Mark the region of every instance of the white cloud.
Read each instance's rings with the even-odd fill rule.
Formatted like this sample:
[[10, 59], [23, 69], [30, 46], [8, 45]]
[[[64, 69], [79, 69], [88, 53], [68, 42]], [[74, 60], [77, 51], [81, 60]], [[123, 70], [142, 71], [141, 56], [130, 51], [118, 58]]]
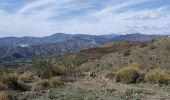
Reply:
[[155, 20], [163, 17], [167, 17], [164, 15], [164, 11], [169, 7], [160, 7], [160, 8], [148, 10], [147, 11], [135, 12], [135, 13], [131, 18], [127, 18], [124, 20]]
[[0, 10], [0, 36], [23, 36], [27, 35], [32, 36], [42, 36], [52, 34], [58, 32], [74, 33], [95, 34], [105, 34], [114, 33], [118, 34], [123, 33], [131, 33], [135, 32], [151, 34], [157, 32], [162, 33], [166, 32], [166, 33], [170, 32], [170, 28], [166, 27], [169, 25], [168, 20], [170, 20], [170, 14], [167, 10], [167, 7], [163, 6], [154, 8], [137, 10], [133, 9], [128, 10], [128, 9], [123, 12], [117, 12], [122, 9], [144, 3], [149, 2], [154, 0], [143, 0], [139, 1], [135, 0], [129, 0], [122, 3], [104, 3], [105, 5], [101, 7], [97, 6], [95, 7], [93, 3], [87, 0], [86, 1], [72, 0], [36, 0], [38, 1], [31, 2], [27, 4], [22, 7], [15, 13], [10, 13], [4, 10]]
[[115, 12], [121, 9], [122, 8], [128, 7], [131, 6], [142, 3], [144, 3], [152, 0], [143, 0], [139, 1], [135, 0], [127, 0], [127, 1], [120, 4], [115, 4], [117, 5], [114, 4], [107, 7], [101, 10], [100, 11], [93, 14], [91, 15], [96, 16], [101, 16], [105, 15], [106, 16], [113, 13], [114, 12]]
[[36, 9], [42, 6], [49, 5], [47, 4], [53, 3], [56, 1], [54, 0], [39, 0], [35, 1], [31, 3], [28, 4], [22, 8], [18, 11], [18, 14], [27, 13], [28, 11]]

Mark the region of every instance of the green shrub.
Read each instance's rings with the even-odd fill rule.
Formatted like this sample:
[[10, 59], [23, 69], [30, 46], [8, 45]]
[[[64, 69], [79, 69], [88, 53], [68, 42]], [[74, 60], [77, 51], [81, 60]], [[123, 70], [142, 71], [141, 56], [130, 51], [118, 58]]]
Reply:
[[41, 59], [34, 61], [33, 64], [33, 70], [36, 72], [34, 73], [40, 77], [44, 78], [48, 78], [52, 77], [54, 73], [53, 72], [53, 66], [51, 62], [52, 61]]
[[169, 73], [160, 69], [154, 69], [150, 71], [146, 74], [145, 78], [146, 82], [158, 84], [169, 84], [170, 82], [170, 74], [167, 74]]
[[54, 76], [61, 75], [63, 75], [67, 73], [67, 68], [64, 66], [60, 66], [49, 60], [40, 59], [38, 60], [33, 62], [33, 69], [35, 72], [35, 74], [42, 78], [44, 78], [48, 79]]
[[136, 83], [140, 75], [140, 70], [141, 72], [140, 68], [135, 65], [135, 67], [132, 63], [132, 65], [130, 65], [127, 67], [125, 67], [117, 71], [115, 76], [115, 80], [116, 82], [131, 83]]

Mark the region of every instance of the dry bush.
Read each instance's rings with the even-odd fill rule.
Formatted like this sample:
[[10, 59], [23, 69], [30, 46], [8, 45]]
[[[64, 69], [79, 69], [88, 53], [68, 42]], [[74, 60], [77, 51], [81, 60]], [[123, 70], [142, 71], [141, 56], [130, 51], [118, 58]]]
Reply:
[[49, 87], [50, 86], [49, 81], [50, 80], [44, 79], [43, 80], [39, 80], [36, 82], [34, 84], [32, 88], [32, 90], [41, 90]]
[[160, 69], [154, 69], [150, 71], [146, 74], [145, 78], [146, 82], [158, 84], [169, 84], [170, 82], [170, 74], [167, 74], [169, 73]]
[[7, 90], [14, 90], [25, 91], [28, 89], [25, 88], [26, 86], [22, 84], [19, 84], [18, 81], [18, 75], [13, 73], [5, 73], [1, 75], [0, 78], [0, 91]]
[[131, 83], [136, 83], [140, 75], [141, 68], [140, 70], [139, 66], [138, 68], [136, 64], [132, 64], [127, 67], [125, 67], [117, 71], [115, 76], [115, 80], [116, 82]]
[[54, 77], [50, 79], [49, 78], [50, 87], [54, 87], [60, 85], [62, 82], [61, 77]]
[[19, 76], [19, 81], [22, 82], [27, 83], [25, 82], [30, 82], [33, 78], [33, 73], [29, 71], [24, 72], [22, 75]]
[[11, 90], [11, 89], [14, 90], [18, 89], [18, 85], [19, 87], [18, 83], [18, 79], [16, 74], [3, 74], [0, 79], [1, 87], [6, 89]]
[[64, 66], [56, 66], [58, 67], [53, 67], [54, 75], [65, 75], [67, 73], [68, 69]]

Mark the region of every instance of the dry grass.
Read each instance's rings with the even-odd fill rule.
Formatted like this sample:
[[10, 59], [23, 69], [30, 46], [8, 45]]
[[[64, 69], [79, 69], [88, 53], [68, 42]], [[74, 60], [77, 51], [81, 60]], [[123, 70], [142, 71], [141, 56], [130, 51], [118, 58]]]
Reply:
[[169, 84], [170, 82], [170, 74], [167, 74], [169, 73], [160, 69], [154, 69], [150, 71], [146, 74], [145, 78], [146, 82], [158, 84]]
[[2, 76], [1, 74], [0, 83], [0, 87], [2, 90], [6, 89], [11, 90], [9, 89], [15, 90], [18, 86], [18, 76], [15, 74], [3, 74]]
[[47, 88], [51, 87], [49, 88], [53, 87], [58, 86], [61, 84], [62, 84], [62, 82], [61, 77], [53, 77], [49, 79], [43, 79], [39, 80], [36, 82], [34, 84], [32, 88], [32, 90], [41, 90]]
[[54, 77], [50, 79], [49, 78], [50, 87], [54, 87], [60, 85], [62, 82], [61, 77]]
[[19, 76], [19, 81], [21, 82], [25, 82], [23, 83], [29, 82], [33, 79], [33, 75], [32, 72], [28, 71], [24, 72], [23, 74]]
[[115, 75], [115, 72], [111, 71], [106, 71], [105, 78], [114, 79]]
[[39, 80], [36, 82], [34, 84], [32, 88], [32, 90], [41, 90], [46, 88], [50, 86], [49, 81], [50, 80], [44, 79], [43, 80]]
[[125, 67], [117, 71], [115, 76], [115, 80], [116, 82], [131, 83], [136, 83], [139, 77], [140, 73], [140, 71], [141, 71], [139, 67], [138, 68], [136, 64], [131, 64], [133, 65], [129, 65], [128, 67]]

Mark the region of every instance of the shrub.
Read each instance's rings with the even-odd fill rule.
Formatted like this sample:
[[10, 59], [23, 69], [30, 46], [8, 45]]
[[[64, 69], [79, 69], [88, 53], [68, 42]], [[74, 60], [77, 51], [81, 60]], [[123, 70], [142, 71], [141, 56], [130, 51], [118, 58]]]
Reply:
[[50, 80], [44, 79], [42, 80], [38, 80], [40, 81], [35, 82], [32, 88], [32, 90], [41, 90], [46, 88], [50, 86], [49, 81]]
[[42, 78], [44, 78], [48, 79], [54, 76], [66, 74], [67, 70], [68, 69], [64, 66], [59, 66], [53, 62], [49, 60], [43, 60], [42, 59], [35, 61], [33, 64], [33, 69], [35, 72], [35, 74]]
[[53, 76], [53, 66], [51, 62], [48, 60], [40, 59], [33, 62], [33, 70], [36, 72], [34, 73], [40, 77], [45, 78], [49, 78]]
[[170, 74], [167, 73], [167, 72], [160, 69], [154, 69], [150, 71], [146, 74], [145, 78], [146, 82], [158, 84], [169, 84], [170, 82]]
[[131, 83], [136, 83], [139, 77], [140, 73], [140, 68], [137, 67], [132, 64], [132, 65], [127, 66], [129, 67], [125, 67], [116, 72], [115, 79], [116, 82]]
[[105, 77], [105, 78], [114, 79], [115, 75], [115, 72], [111, 71], [107, 71]]
[[49, 78], [50, 87], [54, 87], [60, 85], [62, 82], [61, 77], [54, 77], [50, 79]]
[[25, 72], [21, 75], [19, 77], [19, 81], [22, 82], [29, 82], [33, 79], [33, 75], [32, 72], [28, 71]]
[[19, 75], [15, 74], [10, 73], [10, 74], [5, 73], [1, 75], [0, 80], [0, 91], [7, 90], [17, 90], [24, 91], [28, 90], [24, 87], [26, 87], [26, 85], [19, 84], [18, 81], [18, 76]]
[[64, 66], [55, 66], [57, 67], [53, 67], [54, 74], [57, 75], [63, 75], [67, 73], [68, 69]]

